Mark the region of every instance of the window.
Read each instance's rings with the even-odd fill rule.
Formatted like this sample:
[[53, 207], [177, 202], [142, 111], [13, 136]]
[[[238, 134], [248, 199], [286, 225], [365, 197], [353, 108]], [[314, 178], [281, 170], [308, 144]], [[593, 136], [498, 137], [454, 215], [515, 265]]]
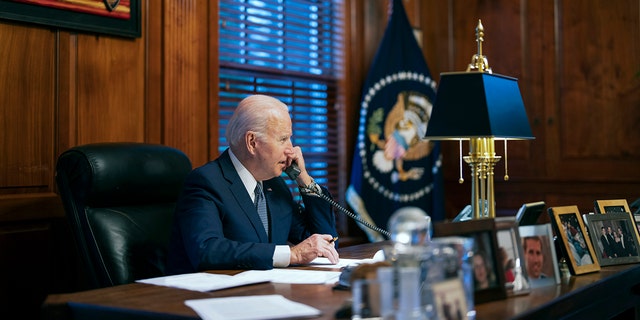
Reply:
[[335, 106], [338, 99], [338, 83], [342, 70], [342, 41], [343, 35], [342, 0], [323, 1], [319, 0], [221, 0], [219, 5], [220, 19], [219, 49], [220, 79], [219, 98], [219, 151], [226, 149], [228, 144], [224, 136], [226, 125], [238, 102], [246, 96], [256, 93], [274, 96], [289, 105], [293, 123], [293, 144], [301, 146], [304, 154], [307, 169], [317, 182], [328, 187], [333, 194], [338, 194], [338, 120]]

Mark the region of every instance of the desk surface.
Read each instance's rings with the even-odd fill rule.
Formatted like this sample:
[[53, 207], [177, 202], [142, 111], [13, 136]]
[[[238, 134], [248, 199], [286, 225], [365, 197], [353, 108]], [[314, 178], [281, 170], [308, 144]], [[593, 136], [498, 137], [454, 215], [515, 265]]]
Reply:
[[[289, 299], [310, 305], [322, 311], [322, 315], [319, 319], [335, 319], [335, 314], [351, 297], [351, 292], [333, 289], [331, 285], [313, 285], [266, 283], [233, 288], [211, 292], [199, 292], [138, 283], [74, 293], [49, 295], [42, 306], [45, 319], [54, 319], [67, 318], [72, 308], [74, 313], [87, 315], [99, 310], [117, 315], [133, 312], [149, 316], [153, 314], [189, 319], [198, 319], [197, 314], [184, 304], [184, 300], [218, 297], [251, 295], [279, 294]], [[592, 317], [600, 312], [611, 314], [612, 310], [621, 310], [638, 304], [640, 287], [640, 265], [621, 265], [605, 267], [599, 272], [572, 277], [560, 285], [549, 286], [535, 289], [529, 294], [476, 305], [477, 319], [544, 318], [557, 318], [561, 316], [573, 315], [577, 317], [588, 315]], [[359, 259], [370, 258], [381, 246], [380, 242], [343, 248], [339, 250], [341, 257]], [[228, 271], [226, 273], [232, 274], [240, 271]], [[600, 306], [606, 310], [599, 312]]]

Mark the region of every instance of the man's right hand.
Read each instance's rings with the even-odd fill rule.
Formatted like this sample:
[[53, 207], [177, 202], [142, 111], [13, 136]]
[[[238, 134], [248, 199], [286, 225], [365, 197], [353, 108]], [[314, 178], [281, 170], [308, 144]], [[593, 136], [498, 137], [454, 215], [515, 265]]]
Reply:
[[318, 257], [327, 257], [331, 263], [336, 264], [339, 262], [339, 256], [335, 248], [335, 243], [332, 241], [333, 237], [328, 234], [314, 234], [299, 244], [292, 247], [291, 252], [290, 265], [303, 264], [309, 263]]

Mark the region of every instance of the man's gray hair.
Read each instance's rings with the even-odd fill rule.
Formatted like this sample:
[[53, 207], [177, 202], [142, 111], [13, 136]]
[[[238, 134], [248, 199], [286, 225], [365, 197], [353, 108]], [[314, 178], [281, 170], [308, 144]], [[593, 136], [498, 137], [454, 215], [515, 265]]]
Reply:
[[255, 131], [260, 138], [266, 134], [270, 118], [277, 115], [278, 112], [284, 111], [288, 113], [288, 107], [284, 103], [277, 99], [266, 95], [252, 95], [243, 99], [238, 105], [228, 124], [225, 132], [225, 136], [230, 146], [234, 149], [243, 143], [244, 136], [247, 131]]

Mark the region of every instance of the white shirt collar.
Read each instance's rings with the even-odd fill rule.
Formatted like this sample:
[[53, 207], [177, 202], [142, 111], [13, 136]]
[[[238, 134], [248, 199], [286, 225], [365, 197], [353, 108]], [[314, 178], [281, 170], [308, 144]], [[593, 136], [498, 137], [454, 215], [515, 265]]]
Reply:
[[258, 183], [251, 173], [244, 166], [229, 148], [229, 153], [230, 157], [235, 169], [252, 200], [254, 201], [255, 195], [254, 191], [257, 184]]

